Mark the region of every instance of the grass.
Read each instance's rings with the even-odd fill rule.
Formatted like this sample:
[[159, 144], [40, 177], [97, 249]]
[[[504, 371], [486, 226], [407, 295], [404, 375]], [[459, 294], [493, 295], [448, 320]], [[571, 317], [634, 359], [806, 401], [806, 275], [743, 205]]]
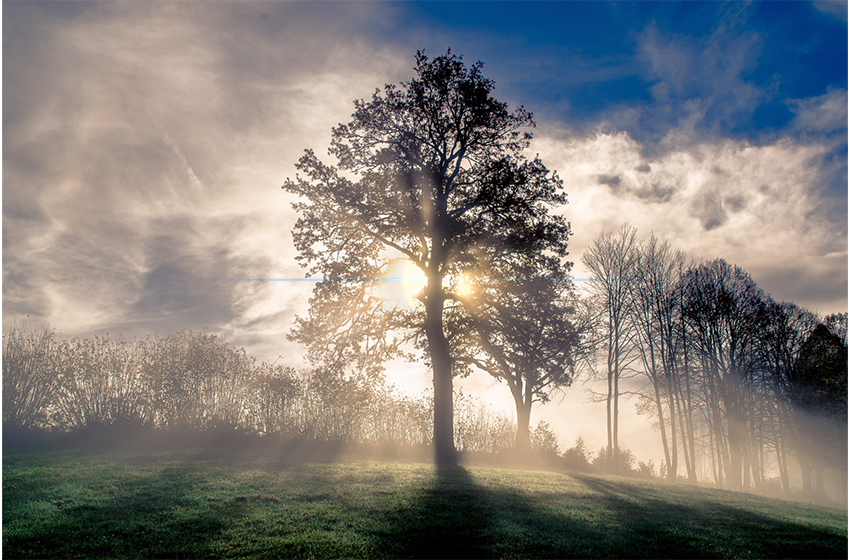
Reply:
[[56, 452], [5, 454], [3, 472], [3, 557], [8, 558], [459, 558], [545, 558], [847, 558], [847, 511], [716, 490], [612, 477], [474, 467], [439, 469], [427, 464], [364, 461], [298, 463], [274, 454], [251, 451], [199, 451], [139, 454]]

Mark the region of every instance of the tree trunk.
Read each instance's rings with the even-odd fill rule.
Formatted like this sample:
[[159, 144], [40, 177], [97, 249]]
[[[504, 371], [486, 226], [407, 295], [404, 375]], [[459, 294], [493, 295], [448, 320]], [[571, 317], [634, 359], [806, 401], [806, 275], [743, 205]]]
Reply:
[[425, 329], [433, 372], [434, 400], [434, 436], [433, 441], [436, 464], [452, 466], [457, 464], [457, 454], [453, 439], [453, 409], [452, 364], [447, 340], [443, 331], [442, 316], [444, 299], [442, 291], [442, 278], [436, 277], [429, 280], [426, 308]]
[[662, 446], [665, 459], [665, 463], [668, 467], [668, 480], [670, 477], [670, 467], [671, 463], [670, 454], [667, 437], [665, 421], [663, 412], [662, 397], [658, 391], [657, 378], [653, 384], [655, 393], [656, 408], [659, 424], [662, 442]]
[[526, 452], [531, 450], [530, 431], [530, 416], [531, 408], [530, 403], [525, 403], [520, 395], [519, 399], [515, 397], [516, 404], [517, 418], [516, 450], [520, 452]]
[[618, 424], [619, 404], [618, 400], [619, 396], [619, 332], [615, 342], [616, 352], [615, 350], [616, 361], [614, 365], [613, 409], [612, 420], [613, 449], [615, 452], [619, 450], [618, 441]]
[[609, 335], [608, 362], [608, 388], [606, 404], [607, 422], [607, 449], [609, 452], [613, 449], [612, 414], [613, 382], [614, 375], [612, 358], [613, 354], [613, 345], [611, 341], [612, 337]]
[[812, 475], [812, 465], [810, 461], [799, 457], [799, 450], [798, 452], [798, 461], [800, 466], [802, 478], [802, 484], [803, 496], [807, 499], [811, 500], [813, 496]]

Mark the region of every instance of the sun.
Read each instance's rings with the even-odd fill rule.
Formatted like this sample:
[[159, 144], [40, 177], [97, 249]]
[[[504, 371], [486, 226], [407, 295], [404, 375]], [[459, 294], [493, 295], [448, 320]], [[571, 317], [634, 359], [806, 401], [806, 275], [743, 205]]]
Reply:
[[476, 290], [474, 279], [471, 274], [467, 272], [464, 272], [455, 278], [454, 285], [454, 293], [461, 298], [465, 298], [473, 296]]
[[417, 297], [424, 289], [427, 283], [427, 278], [417, 266], [409, 260], [403, 259], [398, 259], [391, 262], [386, 273], [382, 276], [379, 288], [379, 297], [387, 301], [397, 301], [407, 304], [412, 304]]

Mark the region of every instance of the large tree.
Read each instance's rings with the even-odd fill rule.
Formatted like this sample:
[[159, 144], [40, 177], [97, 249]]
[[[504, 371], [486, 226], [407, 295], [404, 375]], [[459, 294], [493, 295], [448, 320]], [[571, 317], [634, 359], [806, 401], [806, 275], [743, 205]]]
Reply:
[[[403, 351], [406, 344], [419, 340], [434, 374], [434, 443], [437, 463], [456, 462], [453, 440], [452, 379], [460, 364], [453, 353], [450, 302], [459, 300], [462, 272], [481, 268], [481, 254], [494, 263], [511, 255], [544, 252], [564, 258], [570, 226], [560, 217], [548, 214], [552, 207], [566, 203], [560, 180], [537, 159], [527, 159], [523, 153], [531, 140], [532, 115], [520, 106], [513, 112], [490, 95], [495, 83], [481, 75], [482, 62], [466, 67], [460, 57], [449, 52], [432, 60], [417, 51], [414, 79], [376, 91], [369, 102], [356, 100], [351, 122], [333, 129], [329, 153], [338, 160], [335, 166], [325, 165], [309, 149], [297, 164], [298, 176], [282, 188], [306, 199], [293, 205], [300, 215], [292, 234], [300, 259], [310, 275], [321, 274], [324, 280], [315, 286], [308, 317], [299, 319], [291, 337], [308, 345], [312, 359], [339, 364], [351, 361], [370, 368]], [[381, 278], [389, 273], [399, 258], [413, 264], [426, 280], [412, 307], [396, 305], [379, 296]]]

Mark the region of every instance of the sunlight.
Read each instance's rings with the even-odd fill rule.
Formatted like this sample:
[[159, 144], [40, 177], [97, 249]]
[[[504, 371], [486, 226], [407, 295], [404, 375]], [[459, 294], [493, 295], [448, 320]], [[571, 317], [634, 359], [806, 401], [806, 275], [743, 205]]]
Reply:
[[474, 295], [476, 287], [474, 279], [470, 273], [464, 271], [460, 276], [455, 278], [453, 282], [454, 286], [454, 291], [457, 296], [461, 298], [465, 298]]
[[378, 290], [380, 298], [389, 301], [397, 301], [403, 304], [412, 305], [416, 298], [420, 294], [427, 284], [427, 279], [416, 265], [407, 259], [397, 259], [392, 262], [387, 271], [382, 277]]

